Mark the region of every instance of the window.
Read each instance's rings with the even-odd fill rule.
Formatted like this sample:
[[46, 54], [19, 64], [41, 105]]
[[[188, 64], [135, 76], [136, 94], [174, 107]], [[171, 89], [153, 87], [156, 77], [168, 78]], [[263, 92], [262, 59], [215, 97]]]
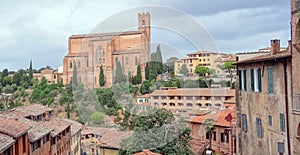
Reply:
[[23, 146], [23, 153], [27, 152], [26, 151], [26, 135], [25, 133], [22, 137], [23, 142], [22, 140]]
[[146, 27], [145, 26], [145, 20], [142, 20], [142, 28]]
[[240, 70], [238, 71], [239, 81], [239, 90], [247, 90], [247, 89], [246, 80], [247, 82], [246, 75], [246, 70]]
[[209, 137], [209, 132], [206, 132], [206, 139], [209, 139], [210, 135]]
[[118, 61], [119, 61], [117, 56], [115, 59], [116, 64]]
[[269, 126], [272, 126], [272, 116], [270, 115], [268, 115], [268, 122]]
[[70, 61], [69, 66], [70, 64], [70, 68], [72, 68], [72, 61]]
[[251, 69], [250, 71], [251, 81], [251, 90], [257, 92], [261, 92], [261, 69], [259, 68], [255, 69]]
[[242, 114], [242, 131], [247, 132], [247, 118], [246, 114]]
[[47, 134], [44, 138], [43, 136], [43, 144], [49, 141], [49, 138]]
[[229, 137], [228, 130], [227, 132], [221, 133], [221, 142], [225, 142], [228, 143], [229, 141]]
[[89, 67], [89, 62], [90, 61], [86, 60], [86, 67]]
[[138, 65], [138, 59], [136, 55], [135, 60], [135, 65]]
[[273, 68], [268, 68], [268, 93], [274, 93], [274, 77]]
[[125, 60], [126, 65], [128, 65], [128, 57], [126, 57]]
[[285, 115], [281, 113], [280, 116], [280, 130], [284, 132], [285, 132]]
[[214, 130], [212, 133], [212, 138], [215, 142], [216, 140], [216, 132]]
[[262, 130], [261, 119], [260, 118], [256, 118], [256, 126], [257, 134], [258, 138], [262, 138]]
[[81, 64], [79, 60], [78, 62], [78, 68], [82, 67], [81, 66]]

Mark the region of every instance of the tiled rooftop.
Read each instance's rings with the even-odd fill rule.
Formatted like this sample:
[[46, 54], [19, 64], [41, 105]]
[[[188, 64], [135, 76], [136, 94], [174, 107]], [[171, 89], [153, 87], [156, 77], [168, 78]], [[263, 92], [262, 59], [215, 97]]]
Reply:
[[23, 117], [32, 116], [37, 116], [42, 114], [46, 112], [44, 111], [52, 111], [53, 109], [46, 106], [44, 106], [40, 104], [32, 104], [25, 106], [21, 106], [10, 110], [5, 113], [14, 113], [19, 116]]
[[22, 135], [27, 132], [30, 128], [30, 126], [26, 124], [21, 122], [16, 119], [0, 116], [0, 132], [11, 136], [14, 137], [18, 137]]
[[0, 153], [4, 151], [12, 145], [15, 141], [13, 138], [6, 135], [0, 133]]
[[71, 123], [71, 136], [75, 135], [76, 133], [82, 129], [83, 125], [75, 121], [67, 119], [64, 119], [64, 121], [66, 121], [70, 123]]
[[178, 89], [160, 90], [155, 90], [152, 94], [151, 92], [150, 96], [235, 96], [235, 90], [230, 89], [218, 88], [211, 88], [213, 89], [207, 88], [190, 88], [186, 89], [184, 88], [180, 88]]
[[52, 118], [48, 121], [39, 122], [40, 124], [48, 126], [54, 130], [51, 132], [51, 136], [53, 137], [56, 136], [63, 131], [69, 127], [72, 124], [64, 119], [60, 118]]
[[162, 154], [155, 153], [148, 150], [144, 150], [141, 152], [133, 154], [134, 155], [160, 155]]
[[282, 51], [274, 53], [270, 53], [255, 57], [251, 58], [236, 62], [235, 64], [240, 64], [249, 63], [263, 61], [277, 59], [282, 58], [291, 57], [291, 53], [287, 50], [283, 51]]
[[137, 31], [126, 31], [124, 32], [116, 32], [106, 33], [90, 34], [85, 34], [73, 35], [69, 38], [71, 39], [78, 38], [83, 38], [98, 37], [107, 37], [105, 38], [100, 38], [103, 39], [112, 39], [112, 37], [120, 35], [135, 34], [139, 34], [143, 32]]
[[101, 142], [102, 143], [98, 144], [99, 146], [106, 147], [120, 148], [120, 144], [122, 139], [126, 138], [132, 135], [133, 131], [120, 131], [119, 129], [115, 128], [108, 128], [92, 127], [88, 127], [82, 130], [82, 135], [91, 134], [93, 134], [101, 136], [100, 140]]
[[234, 120], [236, 117], [236, 115], [235, 110], [229, 109], [225, 109], [223, 110], [212, 113], [200, 116], [197, 116], [191, 119], [187, 120], [187, 122], [198, 123], [202, 124], [207, 119], [212, 119], [216, 121], [215, 124], [217, 126], [221, 126], [228, 127], [230, 126], [230, 122], [226, 121], [225, 118], [228, 114], [231, 114]]

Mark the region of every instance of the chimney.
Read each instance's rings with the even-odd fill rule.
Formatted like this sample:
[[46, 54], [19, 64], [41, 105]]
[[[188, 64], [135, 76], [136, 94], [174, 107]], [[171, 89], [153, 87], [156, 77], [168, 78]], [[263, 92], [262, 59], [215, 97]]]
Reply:
[[270, 41], [271, 45], [271, 53], [273, 54], [279, 52], [280, 52], [280, 40], [278, 39], [274, 39]]
[[45, 111], [45, 121], [49, 121], [49, 111]]

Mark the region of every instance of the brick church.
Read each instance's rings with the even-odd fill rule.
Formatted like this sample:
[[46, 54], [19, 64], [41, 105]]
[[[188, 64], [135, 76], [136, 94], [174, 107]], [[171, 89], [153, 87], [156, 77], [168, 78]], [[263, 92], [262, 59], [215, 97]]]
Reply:
[[125, 76], [126, 75], [131, 74], [132, 76], [136, 75], [137, 66], [141, 64], [142, 77], [144, 78], [145, 63], [150, 61], [150, 15], [148, 12], [138, 13], [138, 30], [136, 31], [115, 32], [109, 33], [90, 34], [74, 35], [70, 36], [68, 42], [68, 55], [64, 57], [63, 64], [63, 83], [67, 84], [71, 82], [74, 68], [76, 64], [77, 75], [78, 81], [85, 85], [86, 88], [99, 88], [100, 86], [99, 82], [100, 68], [102, 66], [106, 80], [105, 87], [110, 87], [114, 82], [114, 78], [116, 67], [116, 62], [119, 61]]

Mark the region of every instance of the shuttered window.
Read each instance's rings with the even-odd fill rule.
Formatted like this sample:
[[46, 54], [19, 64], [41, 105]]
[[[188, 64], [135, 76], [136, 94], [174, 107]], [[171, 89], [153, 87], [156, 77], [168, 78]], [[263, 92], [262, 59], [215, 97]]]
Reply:
[[268, 115], [268, 122], [269, 126], [272, 126], [272, 116], [270, 115]]
[[247, 81], [246, 70], [243, 70], [243, 83], [244, 87], [243, 85], [244, 89], [242, 90], [247, 90], [247, 86], [246, 81]]
[[242, 131], [247, 132], [247, 118], [246, 114], [242, 114]]
[[260, 118], [256, 118], [256, 124], [257, 134], [258, 138], [262, 138], [262, 130], [261, 119]]
[[274, 77], [273, 68], [268, 68], [268, 93], [274, 93]]
[[254, 69], [252, 69], [250, 70], [251, 84], [251, 90], [254, 91], [255, 90], [254, 86], [255, 86], [254, 71]]
[[280, 116], [280, 130], [284, 132], [285, 130], [285, 115], [281, 113]]
[[238, 71], [239, 85], [239, 90], [242, 90], [242, 71], [240, 70]]
[[258, 91], [261, 92], [262, 91], [261, 78], [261, 74], [262, 76], [261, 72], [261, 68], [258, 68], [257, 70], [258, 84]]

